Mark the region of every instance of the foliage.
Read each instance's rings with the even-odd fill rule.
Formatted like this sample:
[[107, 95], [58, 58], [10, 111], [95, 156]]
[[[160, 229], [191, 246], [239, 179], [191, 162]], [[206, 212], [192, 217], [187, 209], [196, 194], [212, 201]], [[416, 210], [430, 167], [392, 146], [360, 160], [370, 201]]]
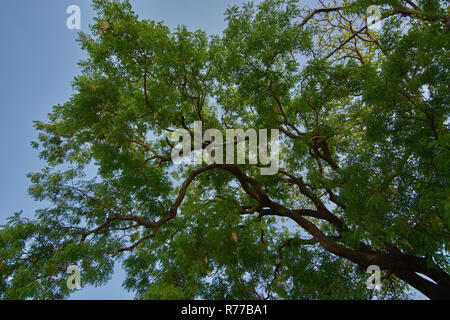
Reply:
[[[30, 196], [51, 203], [30, 221], [15, 213], [0, 230], [0, 297], [4, 299], [61, 299], [71, 294], [65, 285], [67, 265], [80, 265], [83, 284], [103, 285], [111, 276], [115, 261], [121, 261], [128, 275], [124, 287], [143, 299], [335, 299], [408, 298], [408, 283], [432, 298], [449, 297], [450, 152], [449, 116], [449, 20], [446, 5], [440, 0], [394, 1], [345, 0], [314, 11], [301, 8], [298, 0], [267, 0], [226, 10], [227, 27], [221, 35], [208, 36], [204, 31], [189, 31], [184, 25], [172, 30], [158, 22], [139, 19], [127, 1], [93, 0], [97, 16], [89, 34], [81, 33], [79, 41], [89, 58], [81, 62], [82, 72], [73, 82], [74, 93], [68, 102], [54, 107], [47, 122], [35, 122], [40, 141], [33, 143], [49, 166], [31, 175]], [[279, 129], [281, 133], [280, 170], [274, 176], [262, 176], [256, 165], [209, 164], [174, 166], [169, 155], [173, 146], [167, 135], [178, 127], [192, 131], [194, 121], [203, 121], [203, 128]], [[367, 6], [379, 4], [384, 18], [382, 31], [367, 30], [365, 19]], [[375, 264], [382, 268], [383, 289], [380, 293], [366, 289], [367, 266]], [[417, 275], [426, 274], [435, 284]]]

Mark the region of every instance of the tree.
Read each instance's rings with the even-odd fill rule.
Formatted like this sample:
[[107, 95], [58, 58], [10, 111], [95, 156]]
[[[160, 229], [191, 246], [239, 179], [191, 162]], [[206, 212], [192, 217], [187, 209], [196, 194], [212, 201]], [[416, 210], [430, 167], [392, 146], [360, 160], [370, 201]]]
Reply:
[[[0, 298], [63, 298], [70, 294], [65, 282], [67, 265], [80, 265], [83, 284], [101, 284], [109, 279], [116, 261], [121, 261], [128, 275], [124, 287], [144, 299], [188, 298], [303, 299], [363, 299], [377, 295], [383, 298], [408, 298], [408, 284], [433, 299], [450, 298], [449, 240], [450, 138], [448, 125], [449, 77], [449, 14], [443, 0], [377, 0], [383, 17], [383, 30], [368, 29], [365, 18], [371, 0], [357, 0], [325, 5], [315, 10], [302, 9], [297, 0], [267, 0], [226, 10], [227, 27], [221, 36], [189, 31], [184, 25], [172, 30], [157, 21], [139, 20], [128, 2], [95, 0], [93, 6], [98, 13], [90, 35], [81, 33], [79, 41], [89, 57], [80, 63], [83, 72], [74, 79], [74, 94], [65, 104], [54, 106], [46, 123], [35, 121], [40, 141], [33, 143], [49, 166], [29, 176], [32, 182], [29, 192], [35, 199], [48, 201], [50, 206], [37, 212], [31, 221], [16, 213], [0, 231]], [[192, 134], [194, 121], [202, 121], [203, 129], [280, 129], [280, 168], [275, 175], [261, 175], [258, 164], [195, 163], [175, 166], [170, 159], [174, 144], [167, 135], [180, 127]], [[366, 290], [367, 267], [374, 264], [382, 268], [382, 291]]]

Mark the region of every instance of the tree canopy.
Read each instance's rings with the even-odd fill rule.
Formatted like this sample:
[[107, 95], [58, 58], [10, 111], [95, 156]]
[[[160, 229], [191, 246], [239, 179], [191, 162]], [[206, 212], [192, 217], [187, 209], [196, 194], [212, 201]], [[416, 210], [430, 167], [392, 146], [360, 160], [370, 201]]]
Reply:
[[[450, 18], [445, 0], [347, 0], [319, 5], [315, 10], [302, 7], [299, 0], [269, 0], [232, 7], [225, 12], [227, 26], [221, 35], [207, 35], [203, 30], [189, 31], [184, 25], [172, 30], [160, 22], [139, 19], [128, 1], [93, 0], [97, 15], [89, 33], [80, 33], [79, 42], [89, 57], [80, 63], [82, 73], [73, 79], [73, 95], [65, 104], [54, 106], [46, 122], [35, 121], [40, 140], [32, 144], [48, 165], [39, 172], [30, 173], [30, 196], [49, 203], [29, 220], [16, 212], [0, 230], [0, 299], [60, 299], [71, 295], [66, 283], [68, 265], [80, 265], [82, 284], [101, 285], [110, 279], [115, 263], [121, 263], [127, 274], [124, 287], [141, 299], [333, 299], [408, 298], [411, 286], [433, 299], [450, 298], [449, 230], [450, 216], [449, 54]], [[175, 166], [170, 157], [174, 144], [168, 137], [178, 127], [192, 133], [194, 121], [202, 121], [203, 129], [278, 129], [280, 133], [280, 167], [275, 175], [261, 175], [258, 164], [193, 163]], [[382, 291], [366, 289], [367, 267], [374, 264], [381, 268]], [[376, 4], [381, 9], [382, 27], [379, 31], [367, 26], [367, 7]]]

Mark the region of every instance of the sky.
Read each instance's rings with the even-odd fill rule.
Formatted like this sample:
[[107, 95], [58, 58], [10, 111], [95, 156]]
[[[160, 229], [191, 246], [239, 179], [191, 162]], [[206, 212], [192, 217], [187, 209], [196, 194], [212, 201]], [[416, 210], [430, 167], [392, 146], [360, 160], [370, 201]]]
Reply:
[[[31, 148], [30, 143], [37, 140], [37, 135], [33, 125], [34, 120], [45, 121], [52, 106], [66, 102], [72, 93], [71, 81], [80, 71], [77, 62], [86, 57], [76, 41], [78, 30], [69, 30], [65, 24], [69, 16], [65, 10], [71, 5], [79, 5], [81, 12], [81, 31], [88, 32], [89, 25], [93, 20], [94, 13], [88, 0], [0, 0], [0, 145], [2, 152], [0, 159], [0, 225], [6, 224], [6, 218], [15, 212], [23, 210], [23, 216], [32, 217], [35, 210], [46, 206], [45, 203], [36, 202], [26, 193], [30, 183], [25, 174], [41, 170], [45, 164], [38, 157], [37, 151]], [[224, 13], [227, 7], [244, 3], [244, 0], [131, 0], [134, 11], [142, 18], [161, 21], [173, 29], [180, 24], [187, 25], [189, 29], [202, 29], [211, 34], [221, 33], [225, 26]], [[118, 265], [111, 280], [102, 287], [85, 287], [71, 295], [71, 299], [132, 299], [133, 295], [122, 288], [124, 273]], [[314, 0], [302, 2], [312, 4]]]

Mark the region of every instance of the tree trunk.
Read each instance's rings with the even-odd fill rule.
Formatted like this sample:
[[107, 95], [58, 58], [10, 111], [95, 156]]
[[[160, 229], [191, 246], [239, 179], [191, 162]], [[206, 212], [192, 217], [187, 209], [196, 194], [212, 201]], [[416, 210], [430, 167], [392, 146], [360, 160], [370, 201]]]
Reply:
[[450, 286], [443, 284], [437, 284], [422, 277], [415, 273], [406, 273], [396, 272], [395, 275], [399, 278], [415, 288], [429, 298], [433, 300], [450, 300]]

